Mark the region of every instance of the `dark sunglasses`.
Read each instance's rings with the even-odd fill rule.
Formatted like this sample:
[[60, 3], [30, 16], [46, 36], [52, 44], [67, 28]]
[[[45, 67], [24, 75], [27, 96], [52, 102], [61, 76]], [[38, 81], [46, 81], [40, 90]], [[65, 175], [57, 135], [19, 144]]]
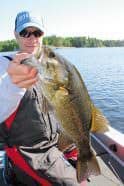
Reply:
[[18, 34], [22, 37], [27, 38], [28, 38], [32, 35], [33, 35], [37, 38], [42, 36], [43, 34], [43, 32], [39, 30], [38, 30], [31, 32], [30, 32], [25, 29], [23, 30]]

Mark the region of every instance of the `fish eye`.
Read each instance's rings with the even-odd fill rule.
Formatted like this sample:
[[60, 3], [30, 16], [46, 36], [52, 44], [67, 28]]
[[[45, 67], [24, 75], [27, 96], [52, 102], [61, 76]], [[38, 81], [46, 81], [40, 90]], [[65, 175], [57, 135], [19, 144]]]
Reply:
[[55, 53], [52, 51], [49, 52], [49, 57], [52, 58], [56, 57], [55, 56]]

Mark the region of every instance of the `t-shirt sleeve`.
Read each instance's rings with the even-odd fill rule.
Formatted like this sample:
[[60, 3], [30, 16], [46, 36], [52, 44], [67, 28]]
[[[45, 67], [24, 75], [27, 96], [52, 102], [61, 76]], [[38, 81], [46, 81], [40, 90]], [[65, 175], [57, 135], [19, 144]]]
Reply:
[[6, 119], [15, 111], [19, 104], [26, 91], [26, 89], [17, 87], [16, 85], [12, 83], [10, 78], [7, 72], [7, 68], [9, 63], [9, 60], [4, 58], [5, 57], [0, 57], [0, 123], [4, 121]]

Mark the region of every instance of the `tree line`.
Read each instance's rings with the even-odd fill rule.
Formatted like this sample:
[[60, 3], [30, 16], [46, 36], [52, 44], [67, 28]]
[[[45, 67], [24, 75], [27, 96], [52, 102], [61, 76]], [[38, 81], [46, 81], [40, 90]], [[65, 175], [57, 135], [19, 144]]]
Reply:
[[[124, 46], [124, 40], [102, 40], [94, 38], [86, 37], [61, 37], [53, 36], [43, 37], [43, 44], [48, 46], [61, 47], [78, 47], [76, 48], [85, 47], [120, 47]], [[9, 51], [14, 51], [18, 50], [19, 47], [15, 39], [11, 39], [13, 40], [0, 41], [0, 52]]]

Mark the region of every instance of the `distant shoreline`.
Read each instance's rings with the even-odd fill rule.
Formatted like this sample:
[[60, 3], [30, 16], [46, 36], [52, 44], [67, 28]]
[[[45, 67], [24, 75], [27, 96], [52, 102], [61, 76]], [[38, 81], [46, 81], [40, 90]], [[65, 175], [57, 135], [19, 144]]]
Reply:
[[[64, 37], [51, 36], [47, 37], [44, 37], [43, 40], [43, 45], [49, 46], [57, 49], [58, 48], [90, 48], [94, 48], [111, 47], [124, 47], [124, 40], [102, 40], [94, 38], [80, 37]], [[19, 47], [15, 39], [12, 40], [0, 41], [0, 52], [9, 51], [14, 51], [18, 50]]]

